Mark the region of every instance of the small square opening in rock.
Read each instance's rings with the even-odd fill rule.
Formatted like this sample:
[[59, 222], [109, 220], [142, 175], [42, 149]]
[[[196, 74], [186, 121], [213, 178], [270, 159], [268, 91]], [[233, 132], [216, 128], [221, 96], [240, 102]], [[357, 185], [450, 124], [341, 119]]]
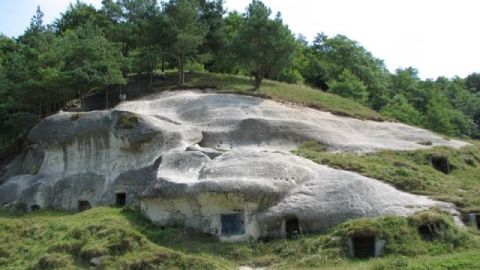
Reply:
[[477, 229], [480, 229], [480, 214], [476, 214], [475, 217]]
[[450, 163], [449, 165], [448, 157], [444, 156], [431, 156], [430, 159], [431, 165], [432, 163], [433, 168], [445, 174], [449, 174], [450, 172]]
[[289, 218], [285, 219], [285, 233], [287, 238], [294, 238], [298, 237], [301, 233], [299, 223], [298, 218], [294, 217]]
[[360, 258], [362, 259], [375, 257], [375, 237], [373, 236], [358, 236], [352, 238], [353, 243], [354, 255], [355, 258]]
[[30, 207], [30, 211], [32, 212], [37, 211], [41, 209], [39, 205], [35, 204], [32, 204]]
[[80, 200], [79, 202], [78, 200], [78, 206], [77, 208], [79, 212], [85, 211], [91, 209], [91, 205], [88, 201], [84, 200]]
[[116, 201], [115, 205], [118, 207], [122, 207], [126, 205], [126, 193], [116, 193]]
[[221, 231], [223, 235], [243, 235], [245, 232], [244, 218], [244, 214], [245, 213], [241, 212], [240, 213], [236, 213], [224, 214], [221, 215], [221, 227], [222, 225]]
[[420, 235], [422, 238], [423, 239], [427, 241], [432, 241], [437, 235], [437, 228], [441, 227], [440, 226], [440, 224], [428, 223], [429, 224], [424, 224], [419, 226], [418, 229], [418, 231]]

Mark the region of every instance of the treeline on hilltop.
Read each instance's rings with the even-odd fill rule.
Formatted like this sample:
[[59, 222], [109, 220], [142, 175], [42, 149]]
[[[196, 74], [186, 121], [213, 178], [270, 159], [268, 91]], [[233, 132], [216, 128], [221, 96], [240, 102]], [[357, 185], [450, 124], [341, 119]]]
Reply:
[[379, 111], [384, 115], [403, 122], [427, 128], [448, 135], [478, 138], [480, 134], [480, 73], [473, 73], [466, 78], [439, 78], [435, 80], [420, 80], [414, 68], [400, 69], [391, 75], [382, 61], [374, 57], [362, 46], [342, 35], [329, 37], [320, 32], [310, 45], [302, 35], [294, 36], [282, 20], [280, 14], [272, 15], [271, 10], [259, 1], [253, 0], [243, 13], [226, 11], [223, 0], [170, 0], [164, 3], [153, 0], [103, 0], [100, 10], [78, 1], [72, 5], [51, 25], [45, 25], [40, 7], [33, 17], [29, 26], [23, 34], [14, 39], [0, 34], [0, 139], [0, 149], [10, 146], [40, 119], [62, 108], [70, 100], [78, 98], [82, 101], [87, 93], [95, 89], [102, 89], [126, 84], [128, 75], [143, 75], [151, 81], [156, 70], [178, 69], [178, 85], [184, 84], [186, 70], [246, 75], [254, 78], [253, 90], [258, 89], [263, 79], [267, 78], [292, 83], [304, 83], [316, 88], [346, 97]]

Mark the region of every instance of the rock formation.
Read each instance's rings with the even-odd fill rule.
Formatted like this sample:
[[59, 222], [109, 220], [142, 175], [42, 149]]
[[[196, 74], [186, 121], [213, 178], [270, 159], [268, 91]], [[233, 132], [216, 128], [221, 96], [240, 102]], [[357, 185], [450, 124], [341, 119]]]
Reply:
[[467, 144], [461, 141], [449, 140], [425, 130], [397, 123], [366, 121], [334, 115], [330, 113], [253, 97], [189, 91], [176, 91], [150, 96], [137, 101], [123, 102], [113, 110], [82, 113], [59, 113], [45, 119], [32, 129], [28, 136], [33, 145], [8, 165], [0, 179], [0, 205], [16, 206], [29, 210], [47, 207], [72, 210], [92, 206], [120, 204], [139, 204], [144, 214], [154, 222], [163, 225], [182, 225], [219, 236], [222, 240], [231, 241], [263, 237], [279, 237], [295, 232], [320, 231], [351, 218], [390, 215], [409, 215], [419, 210], [436, 206], [455, 214], [453, 205], [402, 192], [382, 182], [353, 173], [329, 168], [296, 156], [289, 152], [305, 141], [314, 140], [324, 145], [328, 151], [372, 152], [384, 149], [409, 150], [442, 145], [458, 148]]

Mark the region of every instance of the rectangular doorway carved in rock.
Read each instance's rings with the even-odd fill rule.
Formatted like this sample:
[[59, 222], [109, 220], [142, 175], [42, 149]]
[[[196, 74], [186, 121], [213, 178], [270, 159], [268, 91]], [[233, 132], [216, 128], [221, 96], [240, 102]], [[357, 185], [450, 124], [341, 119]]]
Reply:
[[118, 207], [122, 207], [126, 205], [126, 193], [116, 193], [116, 201], [115, 205]]
[[285, 233], [287, 238], [293, 238], [298, 237], [301, 233], [298, 219], [295, 217], [291, 217], [293, 218], [289, 218], [285, 219]]
[[244, 214], [243, 212], [239, 213], [222, 214], [221, 217], [221, 227], [222, 225], [221, 231], [223, 235], [242, 235], [245, 233]]
[[79, 199], [78, 204], [77, 208], [79, 212], [86, 211], [86, 210], [91, 209], [91, 204], [87, 201], [83, 200], [80, 200]]
[[356, 258], [370, 258], [375, 257], [375, 237], [371, 236], [359, 236], [351, 238], [353, 242], [354, 256]]

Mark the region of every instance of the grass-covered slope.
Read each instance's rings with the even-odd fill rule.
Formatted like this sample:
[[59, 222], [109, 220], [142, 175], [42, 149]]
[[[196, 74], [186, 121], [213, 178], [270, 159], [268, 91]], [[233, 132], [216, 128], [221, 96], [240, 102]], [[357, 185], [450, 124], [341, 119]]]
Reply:
[[[354, 171], [366, 176], [384, 181], [391, 184], [400, 189], [411, 193], [427, 195], [437, 199], [452, 202], [465, 211], [474, 210], [471, 208], [480, 208], [480, 142], [472, 140], [471, 145], [458, 150], [446, 147], [437, 147], [425, 150], [409, 151], [386, 151], [365, 154], [325, 152], [322, 146], [314, 142], [307, 142], [298, 148], [295, 153], [321, 164], [340, 169]], [[441, 156], [448, 157], [451, 173], [445, 174], [433, 168], [429, 160], [430, 156]]]
[[[442, 269], [445, 263], [454, 265], [450, 269], [474, 269], [480, 267], [478, 257], [479, 243], [474, 234], [455, 228], [448, 217], [433, 211], [423, 213], [410, 218], [393, 217], [353, 220], [337, 226], [323, 234], [302, 236], [293, 240], [280, 240], [265, 242], [257, 241], [241, 243], [221, 243], [211, 236], [193, 233], [181, 228], [164, 228], [153, 225], [143, 219], [138, 212], [114, 208], [98, 208], [77, 214], [44, 210], [21, 216], [0, 212], [0, 269], [94, 269], [90, 262], [94, 258], [101, 257], [101, 265], [98, 269], [233, 269], [247, 265], [254, 267], [268, 266], [272, 269], [316, 269], [325, 267], [327, 269], [402, 269], [409, 265], [415, 269], [425, 269], [425, 265], [438, 265], [427, 269]], [[348, 237], [368, 233], [387, 239], [384, 258], [374, 259], [368, 261], [348, 259], [346, 255], [346, 241]], [[424, 241], [417, 231], [417, 225], [433, 221], [442, 223], [433, 241]], [[450, 254], [446, 258], [443, 254]]]
[[[334, 113], [361, 119], [378, 120], [386, 120], [387, 118], [367, 107], [348, 99], [300, 84], [290, 84], [268, 80], [264, 80], [259, 90], [253, 92], [253, 85], [249, 77], [224, 74], [206, 73], [190, 73], [186, 75], [185, 86], [181, 87], [182, 89], [189, 88], [214, 88], [223, 93], [233, 93], [251, 95], [273, 99], [282, 102], [288, 102]], [[156, 85], [157, 90], [169, 89], [175, 86], [176, 74], [168, 72], [166, 81]]]

